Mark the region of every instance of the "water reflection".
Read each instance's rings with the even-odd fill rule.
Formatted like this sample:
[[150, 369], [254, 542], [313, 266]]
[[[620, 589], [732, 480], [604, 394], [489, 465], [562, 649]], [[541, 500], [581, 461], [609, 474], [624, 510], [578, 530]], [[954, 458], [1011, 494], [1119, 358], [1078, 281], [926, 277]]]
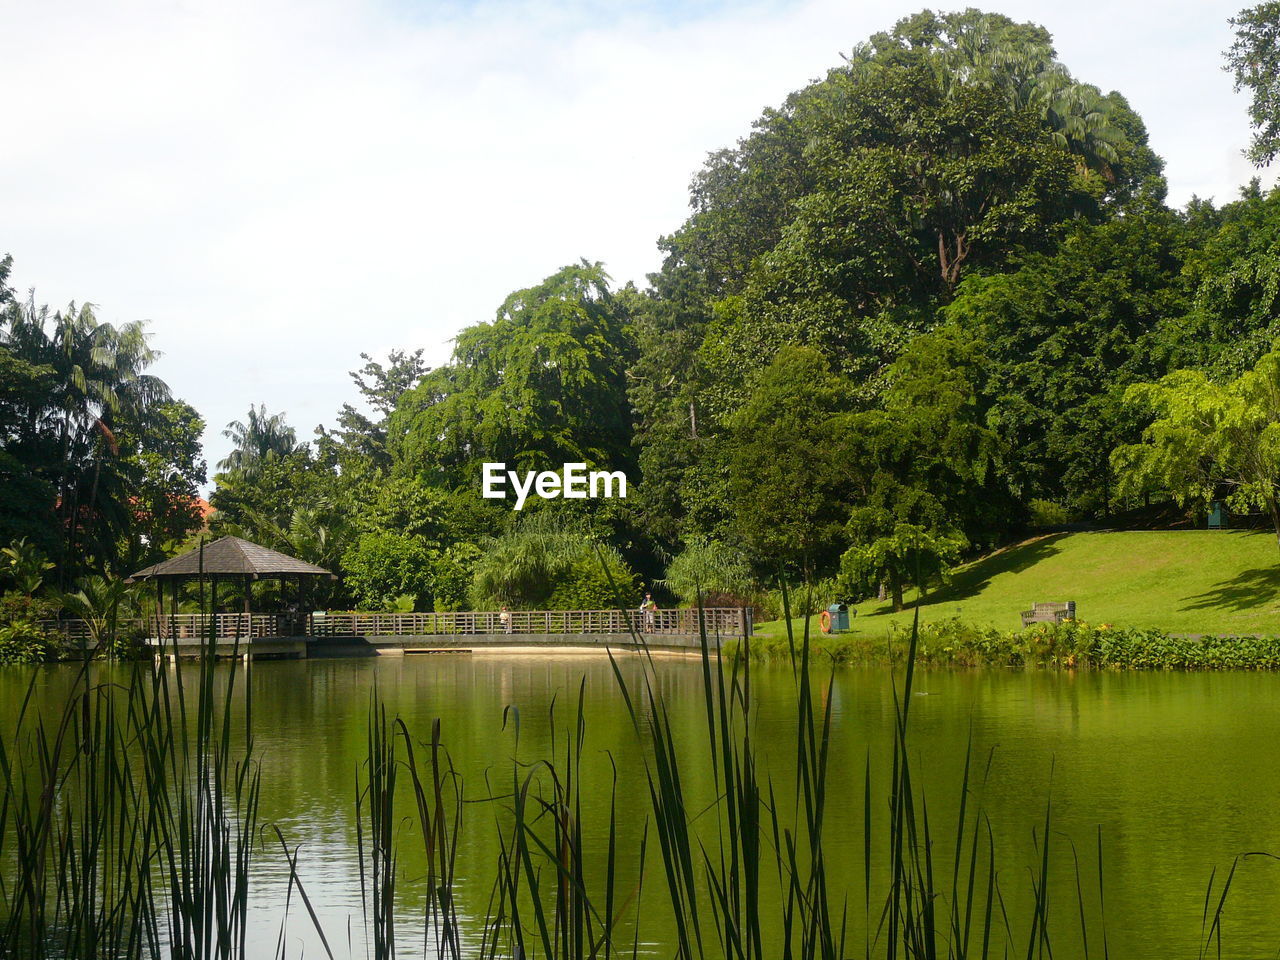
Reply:
[[[1275, 743], [1280, 742], [1280, 677], [1267, 674], [1077, 674], [977, 671], [921, 673], [912, 703], [913, 753], [918, 758], [940, 857], [947, 863], [966, 748], [971, 742], [982, 798], [996, 835], [1001, 884], [1010, 916], [1026, 913], [1046, 802], [1052, 796], [1053, 895], [1056, 921], [1071, 932], [1077, 907], [1071, 843], [1079, 853], [1088, 911], [1096, 921], [1094, 851], [1099, 828], [1105, 852], [1107, 933], [1113, 956], [1176, 956], [1198, 952], [1205, 888], [1211, 869], [1226, 870], [1236, 853], [1280, 849], [1280, 818], [1272, 801], [1280, 787]], [[424, 741], [437, 717], [470, 801], [503, 794], [512, 782], [512, 759], [550, 758], [554, 717], [567, 724], [581, 691], [588, 722], [583, 794], [596, 799], [597, 817], [587, 824], [587, 849], [605, 850], [611, 755], [618, 763], [618, 869], [627, 890], [639, 874], [638, 851], [649, 807], [642, 755], [607, 660], [593, 656], [447, 656], [257, 663], [249, 670], [254, 732], [263, 765], [263, 822], [279, 824], [291, 844], [301, 844], [300, 872], [337, 956], [364, 955], [354, 805], [372, 690]], [[834, 727], [828, 860], [860, 906], [864, 771], [870, 762], [877, 817], [883, 820], [894, 707], [890, 678], [881, 670], [840, 671], [831, 692]], [[1280, 863], [1246, 862], [1237, 875], [1227, 915], [1225, 956], [1273, 955], [1280, 944]], [[700, 667], [695, 661], [660, 661], [657, 675], [685, 761], [685, 785], [691, 805], [711, 802]], [[756, 741], [781, 796], [789, 795], [794, 735], [794, 682], [785, 668], [755, 670]], [[459, 853], [459, 896], [465, 915], [483, 916], [491, 891], [503, 804], [471, 803]], [[263, 957], [274, 956], [288, 874], [283, 860], [271, 846], [258, 860], [254, 939]], [[407, 809], [403, 823], [401, 944], [413, 944], [425, 905], [421, 847]], [[651, 955], [670, 955], [661, 921], [668, 908], [654, 857], [639, 907]], [[71, 667], [37, 669], [36, 704], [55, 712], [75, 676]], [[0, 722], [10, 727], [32, 671], [0, 669]], [[287, 934], [291, 954], [320, 950], [296, 901]], [[1058, 958], [1084, 954], [1069, 932], [1053, 946]], [[863, 942], [861, 908], [850, 911], [853, 944]], [[475, 944], [481, 929], [473, 920], [465, 934]]]

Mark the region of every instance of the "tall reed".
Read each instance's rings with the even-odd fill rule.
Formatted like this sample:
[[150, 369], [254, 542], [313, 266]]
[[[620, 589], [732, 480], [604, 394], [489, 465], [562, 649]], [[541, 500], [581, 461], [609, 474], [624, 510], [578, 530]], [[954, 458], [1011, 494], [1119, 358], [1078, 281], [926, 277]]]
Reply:
[[[0, 882], [0, 943], [5, 954], [25, 958], [61, 957], [170, 956], [192, 960], [245, 957], [250, 881], [257, 831], [260, 776], [254, 757], [247, 695], [242, 721], [234, 719], [235, 666], [225, 675], [225, 690], [217, 696], [212, 658], [205, 656], [193, 682], [181, 665], [130, 668], [126, 678], [95, 681], [91, 664], [83, 665], [61, 714], [48, 719], [33, 706], [34, 676], [12, 731], [0, 732], [0, 862], [14, 879]], [[242, 724], [243, 742], [232, 734]]]

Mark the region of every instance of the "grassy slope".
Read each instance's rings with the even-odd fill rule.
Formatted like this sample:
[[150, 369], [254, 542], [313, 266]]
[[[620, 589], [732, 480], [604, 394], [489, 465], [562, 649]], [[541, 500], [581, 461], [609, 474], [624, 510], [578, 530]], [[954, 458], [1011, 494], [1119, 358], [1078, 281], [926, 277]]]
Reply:
[[[1273, 534], [1236, 531], [1144, 531], [1064, 534], [1031, 539], [959, 568], [948, 585], [929, 596], [921, 610], [921, 622], [959, 616], [963, 621], [1013, 630], [1020, 627], [1019, 613], [1038, 601], [1076, 600], [1078, 617], [1091, 623], [1159, 628], [1172, 633], [1280, 634], [1280, 554]], [[872, 600], [859, 605], [858, 616], [851, 621], [852, 632], [880, 636], [896, 625], [909, 626], [911, 611], [892, 615], [889, 605]], [[760, 627], [761, 634], [782, 633], [782, 621]]]

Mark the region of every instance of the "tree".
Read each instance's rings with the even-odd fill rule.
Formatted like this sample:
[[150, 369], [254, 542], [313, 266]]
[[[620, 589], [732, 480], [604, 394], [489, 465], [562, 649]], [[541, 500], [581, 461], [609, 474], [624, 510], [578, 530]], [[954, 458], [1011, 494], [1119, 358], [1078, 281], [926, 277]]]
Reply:
[[578, 522], [568, 521], [544, 510], [527, 517], [501, 536], [483, 543], [483, 553], [472, 562], [473, 578], [467, 595], [474, 609], [493, 609], [503, 604], [526, 609], [614, 609], [620, 603], [628, 608], [635, 600], [636, 576], [615, 547], [601, 542], [591, 529]]
[[889, 372], [890, 383], [879, 408], [850, 415], [842, 426], [847, 437], [845, 460], [853, 504], [845, 530], [851, 545], [841, 559], [841, 583], [850, 593], [867, 595], [879, 584], [888, 585], [895, 611], [904, 608], [903, 586], [913, 582], [920, 586], [941, 575], [972, 545], [993, 543], [1007, 529], [1009, 496], [1001, 481], [999, 439], [985, 425], [985, 412], [977, 387], [978, 345], [944, 330], [917, 339]]
[[49, 562], [34, 544], [30, 544], [24, 539], [19, 539], [8, 546], [0, 549], [0, 570], [12, 583], [15, 590], [29, 598], [39, 591], [44, 582], [45, 573], [54, 568], [54, 564]]
[[1280, 336], [1280, 188], [1264, 193], [1256, 179], [1242, 190], [1240, 198], [1209, 215], [1197, 210], [1197, 220], [1186, 245], [1184, 279], [1191, 301], [1185, 317], [1180, 320], [1175, 361], [1180, 365], [1203, 367], [1219, 376], [1234, 377], [1251, 368]]
[[223, 431], [223, 436], [233, 441], [234, 447], [227, 457], [218, 463], [218, 469], [224, 471], [237, 471], [252, 474], [268, 461], [289, 456], [298, 448], [296, 433], [286, 422], [284, 413], [268, 415], [265, 404], [256, 407], [251, 404], [246, 421], [231, 421]]
[[1142, 424], [1120, 402], [1126, 386], [1167, 373], [1184, 339], [1181, 321], [1191, 306], [1179, 277], [1184, 258], [1183, 231], [1174, 215], [1156, 208], [1099, 225], [1081, 225], [1072, 230], [1053, 253], [1020, 256], [1010, 272], [967, 278], [942, 314], [957, 336], [981, 345], [985, 363], [979, 384], [990, 425], [1002, 441], [1010, 483], [1023, 499], [1041, 498], [1060, 503], [1075, 516], [1107, 515], [1114, 499], [1109, 457], [1118, 445], [1136, 440]]
[[849, 385], [831, 372], [824, 356], [810, 347], [784, 347], [765, 371], [742, 409], [730, 422], [729, 496], [733, 512], [733, 528], [757, 561], [767, 565], [783, 562], [797, 565], [808, 578], [839, 547], [841, 524], [848, 514], [843, 423], [840, 415], [849, 408]]
[[1255, 165], [1261, 167], [1269, 165], [1280, 152], [1280, 0], [1267, 0], [1243, 11], [1229, 21], [1236, 32], [1236, 39], [1227, 52], [1225, 68], [1234, 75], [1236, 92], [1247, 89], [1251, 92], [1250, 117], [1254, 133], [1251, 145], [1246, 154]]
[[9, 302], [0, 319], [0, 339], [9, 357], [22, 362], [27, 376], [37, 369], [45, 390], [38, 394], [27, 393], [21, 402], [21, 418], [6, 445], [11, 454], [36, 467], [35, 477], [54, 486], [59, 524], [62, 534], [60, 578], [65, 580], [74, 566], [108, 563], [129, 520], [127, 479], [122, 474], [117, 431], [121, 418], [136, 417], [170, 398], [165, 382], [145, 372], [159, 355], [149, 346], [144, 324], [135, 321], [118, 326], [98, 322], [90, 305], [70, 305], [66, 311], [53, 314], [30, 298], [25, 303]]
[[161, 560], [171, 548], [184, 542], [203, 525], [205, 519], [199, 504], [199, 489], [206, 479], [206, 463], [202, 454], [201, 440], [205, 424], [195, 409], [180, 400], [154, 406], [142, 415], [126, 418], [117, 433], [121, 449], [122, 468], [127, 475], [132, 521], [122, 538], [121, 565], [126, 572]]
[[400, 597], [412, 597], [414, 610], [430, 610], [432, 606], [432, 569], [438, 553], [420, 537], [388, 532], [362, 534], [345, 553], [343, 559], [347, 585], [363, 609], [387, 610], [397, 608]]
[[684, 602], [693, 604], [701, 596], [707, 606], [722, 606], [731, 604], [715, 602], [716, 598], [728, 597], [740, 601], [751, 594], [756, 586], [749, 560], [743, 552], [730, 544], [705, 538], [698, 538], [690, 541], [682, 552], [671, 561], [662, 583]]
[[457, 337], [452, 363], [431, 372], [401, 398], [389, 426], [397, 469], [448, 487], [477, 485], [481, 461], [507, 462], [509, 470], [543, 469], [569, 461], [625, 470], [632, 462], [631, 415], [626, 396], [626, 369], [634, 354], [630, 329], [608, 288], [608, 278], [600, 264], [584, 263], [566, 267], [536, 286], [513, 293], [499, 309], [493, 322], [467, 327]]
[[1280, 546], [1280, 344], [1237, 379], [1219, 384], [1199, 370], [1180, 370], [1154, 383], [1132, 385], [1125, 395], [1126, 402], [1154, 418], [1138, 443], [1123, 446], [1114, 452], [1112, 462], [1126, 489], [1139, 493], [1155, 489], [1169, 490], [1179, 504], [1203, 506], [1223, 493], [1230, 509], [1242, 513], [1262, 510], [1271, 518]]
[[365, 365], [349, 374], [364, 402], [374, 413], [372, 417], [349, 404], [344, 403], [337, 417], [337, 429], [330, 432], [318, 427], [322, 443], [331, 440], [337, 447], [335, 456], [344, 473], [366, 473], [371, 470], [388, 470], [392, 463], [387, 440], [388, 420], [403, 396], [419, 384], [429, 370], [422, 359], [423, 349], [411, 351], [391, 350], [385, 366], [375, 360], [368, 354], [360, 353]]

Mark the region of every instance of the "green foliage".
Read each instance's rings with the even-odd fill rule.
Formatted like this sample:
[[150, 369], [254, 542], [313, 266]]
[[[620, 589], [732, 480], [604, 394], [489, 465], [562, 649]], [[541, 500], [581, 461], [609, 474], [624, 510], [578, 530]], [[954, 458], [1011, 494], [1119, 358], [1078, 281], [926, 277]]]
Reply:
[[[935, 667], [1013, 667], [1112, 670], [1280, 670], [1280, 636], [1175, 636], [1157, 629], [1123, 628], [1077, 621], [1037, 625], [1022, 631], [1002, 631], [991, 627], [968, 624], [956, 617], [920, 625], [915, 662]], [[814, 653], [827, 661], [844, 664], [900, 663], [905, 659], [909, 648], [907, 632], [900, 629], [886, 636], [842, 635], [815, 637]], [[786, 660], [791, 654], [782, 636], [752, 638], [749, 653], [759, 659]], [[736, 642], [726, 650], [732, 656], [741, 656], [743, 647]]]
[[1184, 281], [1192, 297], [1190, 312], [1176, 323], [1176, 365], [1203, 367], [1217, 376], [1236, 376], [1248, 369], [1280, 339], [1280, 189], [1263, 194], [1257, 180], [1243, 190], [1240, 199], [1215, 211], [1198, 210], [1190, 226], [1197, 242], [1185, 254]]
[[19, 663], [40, 663], [55, 659], [60, 638], [56, 633], [29, 621], [16, 621], [0, 625], [0, 665]]
[[268, 414], [265, 405], [255, 406], [251, 404], [245, 421], [231, 421], [223, 431], [223, 436], [232, 441], [235, 446], [226, 458], [218, 463], [218, 469], [227, 472], [235, 471], [251, 475], [269, 461], [290, 456], [298, 447], [296, 432], [286, 423], [284, 413]]
[[157, 359], [141, 322], [116, 325], [98, 322], [91, 307], [72, 304], [63, 312], [51, 313], [47, 307], [37, 307], [33, 298], [23, 303], [6, 294], [0, 314], [0, 422], [0, 471], [13, 477], [17, 503], [0, 502], [0, 534], [35, 535], [20, 518], [24, 505], [33, 519], [57, 518], [39, 539], [52, 550], [63, 583], [79, 570], [112, 566], [133, 520], [128, 506], [133, 483], [118, 432], [170, 399], [167, 384], [144, 371]]
[[1069, 509], [1061, 504], [1050, 500], [1034, 498], [1028, 503], [1029, 521], [1032, 527], [1051, 527], [1060, 526], [1072, 521], [1073, 516]]
[[1136, 440], [1140, 424], [1121, 403], [1126, 386], [1167, 373], [1166, 358], [1179, 334], [1163, 329], [1166, 320], [1184, 315], [1190, 304], [1178, 285], [1182, 256], [1177, 220], [1165, 211], [1148, 211], [1099, 226], [1074, 229], [1053, 254], [1022, 257], [1014, 271], [968, 279], [943, 313], [961, 336], [981, 345], [984, 362], [980, 385], [988, 422], [1002, 442], [1010, 486], [1024, 498], [1054, 499], [1085, 515], [1107, 514], [1112, 498], [1109, 458], [1115, 446]]
[[90, 641], [97, 652], [104, 656], [131, 659], [136, 658], [141, 637], [137, 636], [137, 631], [122, 630], [122, 621], [140, 617], [143, 606], [138, 588], [132, 588], [119, 578], [90, 575], [83, 579], [76, 590], [59, 594], [59, 600], [64, 611], [70, 616], [83, 621], [88, 629]]
[[200, 485], [206, 481], [206, 464], [202, 454], [201, 438], [205, 427], [204, 421], [190, 405], [179, 400], [154, 406], [138, 416], [126, 418], [118, 432], [124, 464], [131, 481], [130, 503], [134, 514], [121, 551], [122, 566], [128, 571], [162, 560], [170, 550], [186, 541], [203, 526], [204, 520], [198, 501]]
[[625, 370], [635, 351], [629, 326], [608, 287], [608, 278], [600, 264], [584, 263], [564, 268], [535, 287], [515, 292], [501, 305], [493, 322], [465, 328], [458, 336], [452, 362], [426, 375], [419, 385], [404, 395], [389, 423], [390, 443], [398, 469], [446, 486], [475, 485], [482, 461], [506, 462], [509, 469], [543, 469], [569, 461], [623, 469], [631, 462], [629, 406], [626, 401]]
[[0, 664], [45, 662], [56, 658], [61, 646], [61, 635], [41, 625], [41, 621], [50, 620], [58, 614], [59, 606], [56, 601], [34, 598], [25, 592], [11, 591], [0, 596]]
[[[609, 587], [609, 577], [628, 605], [635, 599], [637, 578], [615, 547], [600, 543], [597, 537], [579, 524], [565, 522], [549, 513], [531, 515], [504, 535], [481, 544], [481, 555], [476, 559], [468, 597], [473, 609], [496, 609], [504, 604], [517, 609], [611, 609], [617, 607], [616, 591]], [[584, 605], [589, 599], [598, 603]]]
[[731, 421], [732, 437], [729, 488], [734, 530], [757, 559], [766, 564], [783, 560], [809, 569], [829, 551], [848, 510], [843, 413], [849, 402], [848, 383], [830, 373], [825, 356], [809, 347], [785, 347], [764, 371], [749, 399]]
[[1280, 152], [1280, 1], [1266, 0], [1242, 11], [1229, 22], [1235, 28], [1236, 38], [1226, 55], [1226, 68], [1234, 75], [1236, 92], [1247, 89], [1251, 92], [1250, 118], [1254, 133], [1248, 156], [1256, 166], [1268, 166]]
[[466, 609], [469, 588], [475, 574], [475, 569], [483, 555], [483, 551], [474, 544], [467, 542], [453, 543], [445, 549], [436, 560], [432, 582], [434, 597], [434, 610], [438, 612], [452, 612]]
[[1280, 347], [1261, 358], [1252, 370], [1227, 383], [1215, 383], [1200, 371], [1181, 370], [1155, 383], [1134, 385], [1126, 394], [1126, 402], [1155, 417], [1142, 436], [1142, 442], [1119, 448], [1112, 459], [1128, 490], [1168, 489], [1179, 503], [1203, 506], [1224, 490], [1229, 507], [1238, 514], [1257, 510], [1266, 511], [1280, 540]]
[[886, 583], [896, 609], [902, 609], [904, 583], [927, 584], [959, 560], [974, 538], [978, 543], [1000, 531], [999, 505], [1006, 500], [999, 478], [1000, 446], [994, 434], [983, 425], [975, 380], [975, 347], [971, 342], [941, 332], [919, 338], [891, 369], [881, 408], [855, 414], [847, 419], [847, 461], [856, 494], [845, 530], [851, 545], [841, 559], [840, 590], [849, 596], [867, 596]]
[[702, 538], [691, 540], [682, 552], [671, 561], [662, 584], [673, 592], [684, 603], [695, 603], [701, 595], [705, 606], [729, 605], [716, 602], [708, 598], [721, 597], [745, 598], [755, 592], [757, 586], [747, 555], [730, 543]]
[[609, 547], [602, 547], [599, 552], [584, 552], [555, 573], [550, 594], [546, 602], [547, 609], [564, 610], [588, 610], [633, 609], [639, 601], [639, 584], [635, 573], [630, 569], [617, 551]]
[[419, 384], [429, 370], [422, 359], [423, 349], [411, 351], [391, 350], [385, 366], [363, 352], [360, 356], [365, 363], [362, 369], [349, 373], [364, 403], [371, 409], [376, 419], [358, 410], [350, 404], [344, 404], [337, 415], [337, 429], [330, 432], [319, 428], [321, 448], [328, 444], [334, 446], [334, 456], [344, 473], [366, 475], [371, 472], [388, 470], [393, 465], [388, 443], [388, 426], [389, 418], [404, 395]]
[[48, 561], [34, 544], [28, 544], [24, 537], [5, 547], [0, 549], [0, 574], [10, 581], [16, 591], [29, 597], [40, 591], [48, 571], [54, 569], [54, 564]]
[[343, 566], [346, 572], [346, 584], [362, 609], [393, 609], [402, 595], [413, 597], [415, 610], [430, 610], [432, 606], [433, 570], [438, 554], [419, 537], [390, 532], [362, 534], [343, 556]]

